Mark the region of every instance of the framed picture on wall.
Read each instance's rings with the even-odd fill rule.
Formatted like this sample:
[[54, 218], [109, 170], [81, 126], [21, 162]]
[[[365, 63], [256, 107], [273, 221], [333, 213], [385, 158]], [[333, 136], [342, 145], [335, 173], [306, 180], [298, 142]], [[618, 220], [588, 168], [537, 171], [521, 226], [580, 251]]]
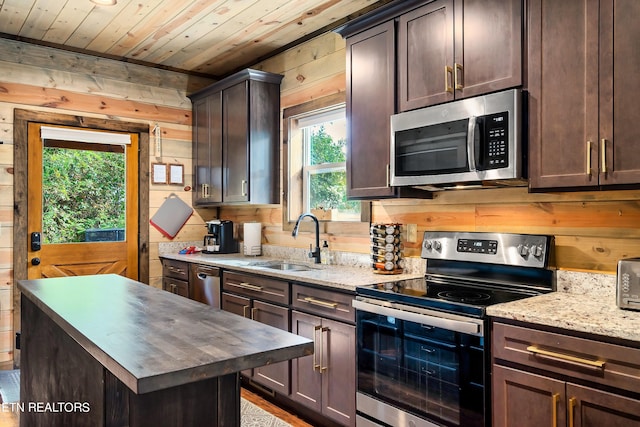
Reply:
[[169, 172], [169, 184], [178, 185], [184, 185], [184, 165], [180, 164], [168, 164]]
[[168, 184], [167, 164], [163, 163], [152, 163], [152, 184]]

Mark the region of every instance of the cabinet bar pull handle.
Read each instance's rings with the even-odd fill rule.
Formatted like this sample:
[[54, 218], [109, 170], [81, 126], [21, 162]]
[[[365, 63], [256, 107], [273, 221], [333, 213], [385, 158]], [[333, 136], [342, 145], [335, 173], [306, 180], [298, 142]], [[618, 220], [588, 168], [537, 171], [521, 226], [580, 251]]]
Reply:
[[247, 305], [246, 305], [244, 306], [243, 307], [243, 317], [248, 318], [249, 318], [248, 313], [248, 309], [251, 307]]
[[317, 332], [322, 330], [320, 329], [322, 329], [321, 325], [318, 325], [314, 327], [314, 335], [313, 339], [314, 343], [313, 366], [313, 370], [316, 371], [316, 370], [320, 371], [320, 369], [321, 365], [317, 363], [318, 355], [318, 341], [321, 341], [316, 337], [318, 337]]
[[234, 286], [255, 291], [262, 291], [263, 289], [263, 287], [258, 285], [254, 285], [247, 282], [240, 282], [242, 283], [232, 284], [230, 285]]
[[574, 427], [574, 409], [577, 404], [577, 398], [573, 397], [569, 399], [569, 427]]
[[606, 155], [606, 144], [607, 140], [603, 137], [601, 140], [601, 171], [606, 174], [608, 172], [607, 168]]
[[389, 162], [386, 166], [386, 187], [389, 187], [390, 185], [390, 166]]
[[255, 314], [258, 310], [258, 309], [254, 307], [255, 308], [251, 308], [251, 317], [249, 317], [253, 320], [255, 320]]
[[453, 77], [453, 71], [452, 67], [448, 66], [445, 66], [445, 92], [452, 93], [453, 93], [453, 88], [450, 84], [450, 76]]
[[557, 410], [558, 412], [558, 405], [560, 396], [557, 392], [552, 395], [552, 427], [558, 427], [557, 419], [558, 415]]
[[247, 196], [246, 187], [247, 182], [246, 180], [242, 180], [241, 189], [242, 196]]
[[323, 366], [323, 360], [325, 359], [324, 344], [325, 340], [324, 339], [324, 335], [326, 331], [328, 334], [329, 328], [324, 326], [321, 330], [321, 344], [320, 363], [320, 367], [319, 372], [322, 373], [327, 370], [328, 370], [328, 366]]
[[559, 361], [569, 363], [585, 366], [591, 368], [604, 369], [605, 361], [599, 360], [592, 360], [573, 356], [541, 349], [535, 346], [529, 346], [526, 350], [530, 352], [535, 356], [540, 356]]
[[[464, 84], [458, 83], [463, 81], [463, 68], [462, 64], [454, 63], [455, 70], [454, 77], [454, 85], [456, 90], [461, 90], [465, 87], [462, 85]], [[460, 75], [460, 79], [458, 79], [458, 75]], [[457, 72], [459, 71], [460, 73]]]
[[586, 174], [590, 177], [592, 173], [591, 162], [591, 147], [592, 143], [589, 139], [589, 141], [587, 141], [586, 154]]
[[338, 303], [322, 301], [323, 300], [318, 300], [312, 297], [306, 297], [305, 296], [304, 301], [313, 305], [321, 306], [322, 307], [331, 308], [335, 309], [338, 305]]

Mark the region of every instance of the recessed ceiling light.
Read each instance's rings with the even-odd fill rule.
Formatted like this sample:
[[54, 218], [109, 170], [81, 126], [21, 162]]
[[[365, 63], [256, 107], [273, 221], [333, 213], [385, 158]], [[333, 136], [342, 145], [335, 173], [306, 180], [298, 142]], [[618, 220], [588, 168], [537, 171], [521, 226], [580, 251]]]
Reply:
[[92, 2], [99, 5], [107, 6], [111, 6], [116, 4], [117, 2], [117, 0], [89, 0]]

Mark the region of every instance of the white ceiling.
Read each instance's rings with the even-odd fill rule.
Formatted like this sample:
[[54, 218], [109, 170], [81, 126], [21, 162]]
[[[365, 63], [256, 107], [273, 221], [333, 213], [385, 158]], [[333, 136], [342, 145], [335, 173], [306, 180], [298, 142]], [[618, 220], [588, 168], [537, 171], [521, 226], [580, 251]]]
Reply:
[[361, 0], [118, 0], [116, 6], [99, 6], [88, 0], [0, 0], [0, 32], [5, 37], [128, 61], [219, 78], [252, 64], [292, 44], [360, 15], [365, 11], [391, 1]]

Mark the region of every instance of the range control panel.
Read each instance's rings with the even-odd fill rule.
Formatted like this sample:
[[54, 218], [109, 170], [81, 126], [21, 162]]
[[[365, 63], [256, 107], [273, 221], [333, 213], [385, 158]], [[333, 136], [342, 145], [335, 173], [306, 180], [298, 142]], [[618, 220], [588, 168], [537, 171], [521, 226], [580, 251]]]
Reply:
[[446, 259], [450, 260], [482, 262], [506, 265], [546, 268], [549, 266], [553, 244], [553, 236], [503, 233], [461, 232], [432, 232], [426, 231], [424, 235], [421, 254], [422, 258]]

